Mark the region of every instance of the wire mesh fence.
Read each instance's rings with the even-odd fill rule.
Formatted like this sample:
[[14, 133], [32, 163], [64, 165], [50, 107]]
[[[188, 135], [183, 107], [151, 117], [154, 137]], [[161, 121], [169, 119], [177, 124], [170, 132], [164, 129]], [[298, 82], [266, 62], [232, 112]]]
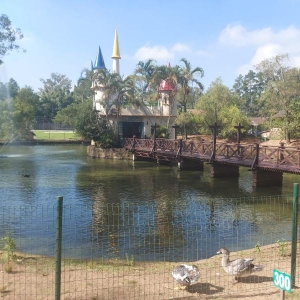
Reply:
[[[186, 204], [162, 201], [149, 205], [108, 204], [96, 201], [87, 205], [64, 205], [62, 217], [62, 257], [60, 277], [60, 299], [192, 299], [196, 298], [221, 299], [231, 295], [239, 299], [260, 295], [271, 296], [277, 291], [272, 282], [272, 272], [274, 268], [289, 274], [291, 269], [292, 207], [292, 199], [284, 196], [251, 198], [199, 200]], [[56, 253], [57, 205], [45, 206], [0, 207], [1, 266], [0, 283], [0, 295], [6, 299], [55, 299], [57, 258]], [[238, 282], [221, 267], [221, 256], [216, 254], [220, 247], [225, 247], [231, 251], [230, 259], [253, 257], [254, 263], [265, 266], [262, 271], [240, 278]], [[171, 276], [173, 268], [182, 263], [198, 266], [200, 276], [199, 281], [183, 290], [177, 290], [178, 285]], [[299, 282], [299, 266], [297, 260], [296, 271], [296, 286]]]

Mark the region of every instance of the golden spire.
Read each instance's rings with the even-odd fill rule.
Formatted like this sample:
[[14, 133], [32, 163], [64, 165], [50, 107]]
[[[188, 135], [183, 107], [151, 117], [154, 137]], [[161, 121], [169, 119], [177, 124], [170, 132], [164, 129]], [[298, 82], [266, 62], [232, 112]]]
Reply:
[[119, 59], [121, 58], [120, 55], [119, 47], [118, 38], [117, 30], [115, 30], [115, 34], [114, 41], [113, 49], [112, 58], [116, 58]]

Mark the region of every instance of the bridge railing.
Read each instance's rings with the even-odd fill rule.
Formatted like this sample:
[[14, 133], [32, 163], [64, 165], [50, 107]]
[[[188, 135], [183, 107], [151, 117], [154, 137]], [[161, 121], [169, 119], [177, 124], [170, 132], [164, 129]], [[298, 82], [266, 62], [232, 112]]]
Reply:
[[216, 146], [216, 156], [227, 159], [244, 160], [254, 160], [256, 156], [256, 145], [254, 144], [233, 144], [221, 143], [217, 143]]
[[177, 152], [179, 150], [180, 146], [180, 140], [162, 139], [156, 139], [155, 142], [156, 143], [155, 148], [156, 150], [171, 151]]
[[266, 146], [262, 146], [261, 148], [260, 146], [259, 159], [259, 164], [270, 164], [276, 166], [287, 166], [300, 168], [300, 148], [282, 147]]
[[212, 142], [204, 142], [197, 140], [182, 140], [182, 147], [181, 154], [184, 155], [188, 155], [211, 156], [213, 149]]
[[[267, 146], [260, 146], [257, 144], [238, 144], [216, 143], [215, 152], [215, 158], [248, 162], [252, 160], [251, 167], [267, 166], [282, 167], [287, 168], [287, 167], [300, 169], [300, 148]], [[152, 152], [157, 151], [172, 152], [176, 153], [176, 157], [180, 156], [185, 157], [197, 157], [206, 159], [207, 157], [211, 157], [213, 153], [213, 142], [205, 142], [198, 140], [181, 140], [159, 139], [147, 139], [125, 138], [125, 148], [133, 151], [133, 149]]]

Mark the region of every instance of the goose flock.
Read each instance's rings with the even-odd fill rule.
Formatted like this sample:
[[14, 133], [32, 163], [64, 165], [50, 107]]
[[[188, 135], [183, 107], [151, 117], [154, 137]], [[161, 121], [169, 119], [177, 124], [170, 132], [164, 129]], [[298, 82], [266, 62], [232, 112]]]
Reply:
[[[251, 275], [252, 273], [262, 271], [264, 267], [263, 265], [257, 265], [253, 264], [254, 258], [241, 258], [231, 261], [229, 257], [231, 252], [226, 248], [220, 248], [216, 254], [222, 254], [221, 265], [225, 272], [234, 277], [237, 283], [240, 278]], [[172, 276], [175, 281], [179, 286], [175, 289], [186, 289], [187, 287], [197, 283], [200, 276], [200, 271], [196, 265], [180, 264], [174, 268], [172, 272]]]

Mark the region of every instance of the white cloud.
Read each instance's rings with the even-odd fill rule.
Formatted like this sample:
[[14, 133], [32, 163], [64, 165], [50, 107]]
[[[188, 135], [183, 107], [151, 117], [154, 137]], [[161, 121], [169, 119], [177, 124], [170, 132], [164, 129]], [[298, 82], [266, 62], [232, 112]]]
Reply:
[[172, 51], [175, 52], [190, 52], [191, 50], [189, 46], [184, 44], [178, 43], [177, 43], [172, 47]]
[[279, 30], [278, 32], [274, 32], [270, 27], [257, 30], [249, 31], [241, 25], [237, 25], [233, 26], [229, 25], [224, 29], [223, 29], [219, 37], [218, 42], [223, 45], [236, 46], [247, 46], [252, 45], [256, 46], [268, 43], [294, 44], [299, 44], [300, 36], [300, 29], [292, 25], [284, 29]]
[[249, 49], [253, 49], [253, 57], [246, 63], [237, 68], [237, 74], [245, 74], [257, 64], [264, 60], [275, 56], [279, 54], [288, 53], [290, 58], [290, 66], [300, 67], [300, 29], [292, 25], [282, 29], [276, 32], [269, 27], [251, 31], [249, 31], [241, 25], [228, 25], [221, 33], [218, 40], [220, 45], [228, 47], [246, 47]]
[[174, 58], [174, 54], [165, 47], [163, 46], [154, 46], [152, 47], [144, 46], [140, 48], [139, 48], [135, 54], [134, 57], [139, 60], [145, 60], [149, 59], [160, 60], [170, 60]]

